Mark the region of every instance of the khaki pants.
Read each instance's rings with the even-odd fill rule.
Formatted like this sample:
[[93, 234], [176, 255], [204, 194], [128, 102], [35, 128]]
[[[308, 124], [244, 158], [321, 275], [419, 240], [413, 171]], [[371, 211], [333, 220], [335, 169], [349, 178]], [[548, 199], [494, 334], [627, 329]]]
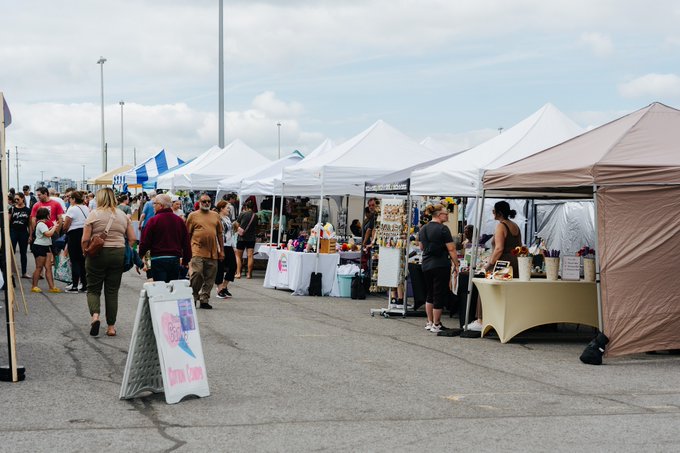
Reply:
[[210, 294], [215, 281], [216, 273], [217, 275], [218, 260], [214, 259], [199, 257], [193, 257], [191, 261], [191, 267], [192, 273], [190, 279], [190, 285], [191, 285], [195, 302], [208, 303], [210, 298]]
[[106, 317], [107, 325], [111, 326], [115, 325], [118, 307], [118, 294], [124, 269], [124, 263], [125, 247], [103, 247], [98, 257], [87, 257], [85, 261], [85, 266], [87, 277], [87, 300], [90, 314], [100, 313], [102, 286], [104, 291], [106, 312]]

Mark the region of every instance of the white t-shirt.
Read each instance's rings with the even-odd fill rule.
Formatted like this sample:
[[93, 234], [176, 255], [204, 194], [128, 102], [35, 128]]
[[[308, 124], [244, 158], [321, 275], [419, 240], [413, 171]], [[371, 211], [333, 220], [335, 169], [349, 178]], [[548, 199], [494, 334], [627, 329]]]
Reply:
[[88, 207], [83, 205], [71, 205], [68, 209], [65, 215], [71, 219], [71, 225], [69, 229], [70, 230], [80, 229], [84, 228], [85, 222], [90, 211]]
[[45, 237], [44, 233], [50, 230], [44, 222], [38, 222], [36, 226], [36, 237], [33, 244], [39, 245], [48, 246], [52, 245], [52, 241], [51, 237]]
[[64, 201], [64, 200], [59, 197], [53, 196], [48, 197], [52, 200], [59, 202], [62, 207], [63, 211], [66, 211], [66, 205]]

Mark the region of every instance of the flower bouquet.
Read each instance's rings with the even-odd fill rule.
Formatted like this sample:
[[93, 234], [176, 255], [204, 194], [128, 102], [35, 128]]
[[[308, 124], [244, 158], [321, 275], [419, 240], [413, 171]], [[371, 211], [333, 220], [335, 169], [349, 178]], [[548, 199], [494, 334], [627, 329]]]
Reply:
[[519, 280], [524, 281], [529, 281], [531, 277], [531, 271], [533, 260], [533, 255], [529, 251], [528, 247], [524, 246], [518, 246], [511, 250], [512, 255], [517, 257], [519, 272]]
[[546, 279], [550, 281], [554, 281], [558, 280], [559, 266], [560, 260], [559, 262], [560, 251], [553, 249], [549, 250], [545, 249], [543, 251], [545, 267]]
[[585, 246], [575, 254], [583, 258], [584, 281], [595, 282], [595, 250], [587, 246]]

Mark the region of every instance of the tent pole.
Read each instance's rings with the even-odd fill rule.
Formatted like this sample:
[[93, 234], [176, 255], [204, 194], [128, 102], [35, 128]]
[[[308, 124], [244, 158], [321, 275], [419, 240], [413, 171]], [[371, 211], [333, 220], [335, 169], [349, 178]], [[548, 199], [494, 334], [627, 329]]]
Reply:
[[597, 191], [597, 185], [593, 184], [594, 212], [594, 220], [595, 226], [594, 231], [596, 248], [595, 257], [595, 266], [597, 294], [598, 320], [598, 328], [600, 332], [604, 333], [603, 324], [602, 293], [600, 271], [600, 251], [601, 249], [598, 234], [598, 214]]
[[280, 198], [281, 198], [280, 202], [279, 217], [279, 222], [277, 240], [277, 244], [281, 244], [282, 230], [283, 209], [284, 203], [284, 196], [283, 192], [284, 188], [282, 183], [282, 189]]
[[345, 237], [347, 238], [349, 234], [349, 221], [350, 223], [349, 215], [349, 194], [346, 194], [345, 198], [346, 202], [345, 207]]
[[[410, 192], [406, 196], [406, 201], [407, 207], [406, 211], [407, 213], [406, 232], [403, 243], [404, 245], [403, 253], [404, 263], [404, 271], [402, 281], [401, 280], [403, 295], [403, 313], [402, 311], [404, 317], [406, 315], [407, 307], [408, 293], [407, 289], [408, 275], [408, 260], [410, 245], [410, 232], [412, 224], [412, 214], [411, 210], [412, 208]], [[415, 297], [414, 299], [414, 308], [415, 306]]]
[[320, 196], [318, 218], [318, 223], [317, 223], [320, 227], [317, 236], [316, 252], [315, 261], [315, 273], [318, 273], [318, 264], [319, 258], [321, 233], [322, 227], [321, 223], [322, 221], [322, 217], [324, 189], [324, 170], [322, 166], [321, 173], [321, 182], [320, 187], [321, 191]]
[[272, 200], [272, 202], [270, 220], [270, 231], [269, 242], [270, 248], [274, 243], [273, 239], [274, 219], [274, 209], [276, 201], [276, 196], [275, 191], [272, 192], [274, 192]]
[[481, 194], [478, 194], [476, 198], [476, 206], [477, 210], [475, 218], [476, 218], [475, 228], [473, 233], [471, 261], [469, 270], [468, 289], [465, 314], [464, 330], [468, 331], [467, 327], [469, 323], [469, 314], [471, 303], [474, 273], [477, 262], [477, 255], [479, 238], [481, 227], [481, 219], [485, 197], [485, 190], [481, 190]]

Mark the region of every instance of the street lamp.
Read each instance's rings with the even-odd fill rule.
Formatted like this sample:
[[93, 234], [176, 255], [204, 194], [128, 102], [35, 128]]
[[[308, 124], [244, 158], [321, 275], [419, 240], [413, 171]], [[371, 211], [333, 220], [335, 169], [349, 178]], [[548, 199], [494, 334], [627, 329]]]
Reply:
[[279, 122], [277, 122], [278, 132], [278, 159], [282, 158], [281, 157], [281, 123]]
[[107, 162], [105, 148], [105, 140], [104, 117], [104, 88], [103, 69], [104, 63], [107, 61], [104, 57], [100, 57], [96, 64], [100, 64], [101, 76], [101, 140], [102, 160], [102, 164], [103, 172], [106, 172], [107, 168]]
[[121, 111], [121, 166], [125, 165], [124, 164], [124, 139], [123, 118], [123, 111], [124, 101], [121, 100], [119, 103]]
[[82, 168], [82, 183], [81, 190], [85, 190], [86, 186], [85, 179], [85, 164], [81, 164]]

